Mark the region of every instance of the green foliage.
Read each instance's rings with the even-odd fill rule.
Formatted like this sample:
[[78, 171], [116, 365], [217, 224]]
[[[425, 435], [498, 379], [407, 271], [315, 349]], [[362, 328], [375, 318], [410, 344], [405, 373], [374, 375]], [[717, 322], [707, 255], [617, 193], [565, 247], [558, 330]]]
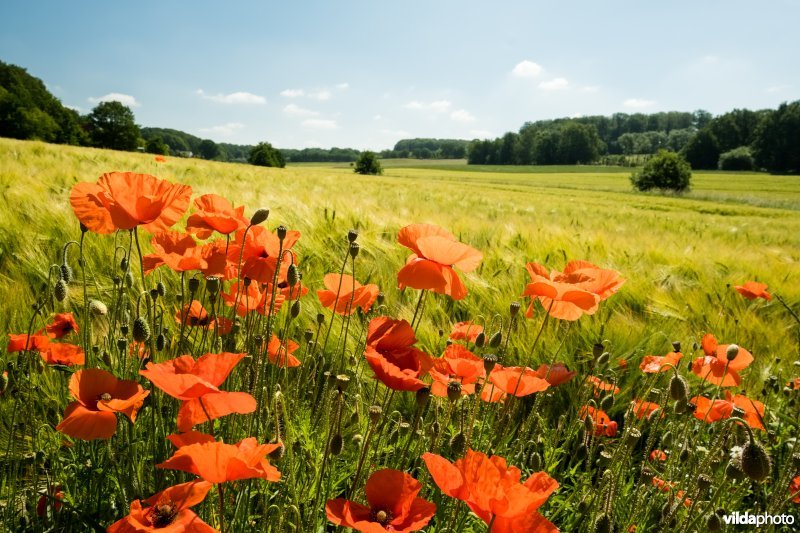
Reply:
[[363, 151], [355, 163], [354, 170], [355, 173], [367, 175], [379, 175], [383, 173], [381, 165], [377, 155], [373, 152], [369, 151]]
[[632, 174], [630, 179], [634, 187], [640, 191], [647, 191], [655, 188], [679, 192], [687, 191], [690, 187], [691, 175], [690, 165], [676, 153], [662, 150], [647, 161], [641, 170]]
[[165, 155], [169, 155], [170, 151], [169, 146], [163, 141], [161, 137], [153, 137], [146, 141], [145, 146], [145, 152], [154, 154]]
[[800, 100], [788, 104], [786, 103], [781, 104], [776, 111], [766, 114], [756, 131], [753, 146], [754, 155], [757, 165], [771, 172], [784, 173], [800, 173]]
[[404, 139], [397, 142], [392, 150], [386, 150], [381, 152], [381, 158], [405, 158], [428, 159], [462, 159], [466, 157], [469, 141], [456, 139], [414, 138], [412, 139]]
[[[202, 158], [208, 160], [212, 160], [216, 158], [220, 155], [220, 150], [218, 146], [214, 141], [207, 139], [201, 141], [198, 148], [198, 152]], [[273, 165], [267, 165], [270, 166], [275, 166]]]
[[127, 151], [133, 151], [137, 149], [140, 136], [140, 131], [135, 122], [134, 114], [128, 107], [117, 101], [109, 101], [98, 104], [87, 117], [87, 124], [92, 145], [96, 147]]
[[294, 163], [295, 162], [353, 162], [357, 159], [360, 152], [354, 149], [333, 147], [329, 149], [317, 148], [307, 148], [299, 150], [295, 149], [280, 149], [286, 161]]
[[753, 156], [749, 147], [745, 146], [741, 146], [739, 147], [721, 154], [719, 159], [718, 166], [719, 170], [738, 171], [750, 171], [754, 170], [755, 164]]
[[284, 168], [285, 166], [285, 161], [280, 151], [274, 148], [270, 143], [262, 142], [252, 149], [247, 160], [251, 164], [260, 166]]
[[719, 144], [713, 132], [708, 127], [699, 131], [687, 144], [684, 148], [681, 154], [689, 163], [692, 169], [716, 169], [720, 154]]

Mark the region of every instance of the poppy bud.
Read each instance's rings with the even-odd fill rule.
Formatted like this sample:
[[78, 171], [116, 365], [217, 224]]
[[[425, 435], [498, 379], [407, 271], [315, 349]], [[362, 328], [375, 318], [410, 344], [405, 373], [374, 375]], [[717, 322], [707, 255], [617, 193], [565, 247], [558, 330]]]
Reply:
[[284, 456], [286, 449], [284, 442], [279, 438], [275, 444], [279, 444], [279, 447], [275, 449], [267, 455], [271, 461], [279, 461]]
[[454, 402], [461, 397], [461, 383], [453, 380], [448, 383], [447, 388], [447, 396], [450, 401]]
[[680, 341], [673, 341], [672, 343], [673, 351], [676, 352], [681, 352], [681, 345]]
[[8, 373], [7, 371], [0, 374], [0, 395], [3, 395], [7, 389], [9, 384], [9, 378]]
[[372, 405], [369, 409], [369, 416], [371, 423], [376, 424], [381, 418], [382, 412], [382, 408], [377, 405]]
[[679, 460], [681, 463], [685, 463], [691, 457], [691, 453], [687, 446], [681, 449], [679, 456]]
[[592, 435], [594, 432], [594, 422], [591, 416], [586, 416], [584, 420], [584, 429], [587, 435]]
[[542, 464], [542, 457], [538, 452], [534, 452], [531, 456], [530, 461], [530, 465], [531, 469], [535, 472], [541, 470]]
[[73, 272], [71, 268], [68, 264], [65, 263], [60, 266], [60, 277], [64, 282], [68, 284], [73, 281]]
[[669, 383], [669, 393], [671, 398], [676, 401], [681, 400], [685, 401], [688, 397], [688, 384], [685, 378], [678, 374], [673, 374], [673, 375]]
[[316, 316], [316, 320], [318, 325], [322, 325], [324, 323], [325, 319], [325, 315], [322, 313], [318, 313]]
[[708, 517], [706, 523], [706, 529], [712, 532], [717, 531], [721, 531], [722, 523], [719, 516], [715, 513], [711, 513]]
[[676, 400], [673, 405], [673, 411], [677, 414], [683, 414], [687, 413], [689, 404], [685, 399], [681, 400]]
[[383, 304], [385, 300], [385, 293], [381, 292], [379, 292], [379, 293], [376, 300], [377, 305], [379, 306]]
[[120, 333], [123, 335], [128, 335], [129, 331], [129, 326], [127, 322], [124, 322], [120, 324]]
[[160, 332], [156, 338], [155, 346], [158, 351], [163, 351], [165, 347], [166, 343], [166, 338], [164, 334]]
[[219, 293], [221, 284], [219, 278], [214, 276], [206, 278], [206, 288], [209, 293], [215, 295]]
[[296, 318], [300, 313], [301, 309], [301, 304], [299, 298], [298, 300], [294, 300], [294, 301], [290, 309], [290, 314], [292, 318]]
[[502, 340], [502, 335], [501, 331], [498, 331], [492, 335], [489, 340], [489, 347], [492, 348], [497, 348], [500, 344]]
[[341, 434], [337, 433], [331, 438], [330, 445], [330, 450], [331, 454], [335, 456], [339, 455], [342, 451], [343, 447], [343, 438]]
[[262, 223], [268, 219], [270, 212], [270, 210], [266, 208], [260, 208], [255, 211], [251, 217], [250, 221], [250, 225], [258, 225]]
[[197, 278], [193, 277], [189, 279], [188, 284], [189, 290], [191, 294], [195, 293], [199, 290], [200, 282]]
[[742, 450], [740, 460], [740, 469], [752, 480], [758, 482], [767, 478], [771, 469], [771, 464], [769, 456], [763, 446], [750, 437], [749, 442], [745, 444]]
[[431, 392], [429, 387], [423, 387], [416, 391], [416, 396], [415, 396], [417, 408], [421, 411], [426, 406], [429, 400]]
[[276, 230], [277, 235], [280, 241], [284, 240], [287, 234], [287, 229], [284, 225], [280, 225]]
[[140, 316], [135, 319], [133, 325], [133, 337], [135, 341], [140, 342], [144, 342], [149, 339], [151, 334], [149, 326], [143, 317]]
[[800, 453], [796, 453], [792, 455], [792, 465], [795, 471], [800, 470]]
[[732, 461], [727, 464], [725, 471], [725, 475], [728, 479], [737, 481], [742, 479], [746, 476], [739, 466]]
[[63, 302], [67, 298], [68, 294], [68, 286], [64, 279], [59, 278], [55, 284], [53, 291], [54, 296], [58, 302]]
[[487, 376], [491, 373], [497, 362], [497, 355], [489, 353], [483, 355], [484, 368]]
[[599, 405], [600, 409], [604, 411], [608, 411], [613, 405], [614, 401], [614, 396], [610, 394], [608, 394], [602, 398]]
[[128, 287], [133, 287], [134, 283], [134, 277], [132, 271], [128, 271], [125, 276], [125, 282]]
[[122, 282], [122, 278], [118, 275], [115, 275], [112, 277], [112, 281], [114, 285], [118, 285]]
[[122, 257], [121, 261], [120, 262], [120, 270], [125, 273], [128, 269], [128, 265], [129, 265], [127, 257]]
[[350, 229], [348, 232], [347, 237], [349, 242], [351, 243], [355, 242], [358, 236], [358, 231], [354, 229]]
[[439, 422], [438, 421], [434, 421], [434, 422], [431, 426], [431, 432], [434, 437], [439, 434], [441, 430], [441, 426]]
[[726, 356], [728, 361], [732, 361], [738, 356], [739, 350], [739, 346], [735, 344], [732, 344], [727, 347], [726, 352]]
[[596, 360], [598, 366], [605, 366], [608, 362], [610, 357], [610, 353], [608, 352], [604, 352], [597, 358], [597, 362]]
[[483, 347], [484, 346], [486, 341], [486, 337], [484, 332], [480, 332], [476, 337], [474, 342], [475, 346], [479, 347]]
[[613, 524], [608, 514], [606, 513], [601, 513], [598, 517], [594, 525], [594, 533], [613, 533]]
[[462, 431], [458, 431], [451, 439], [449, 444], [452, 451], [453, 455], [457, 457], [462, 455], [466, 448], [466, 438]]
[[351, 242], [349, 246], [349, 253], [350, 255], [353, 259], [358, 256], [360, 250], [360, 246], [359, 244], [355, 242]]
[[108, 309], [106, 305], [101, 301], [93, 299], [89, 301], [89, 312], [95, 316], [104, 316], [108, 314]]
[[299, 279], [299, 271], [297, 266], [293, 263], [288, 266], [287, 272], [287, 282], [290, 287], [294, 287], [297, 283]]
[[595, 343], [592, 348], [592, 355], [595, 359], [599, 357], [603, 354], [604, 350], [604, 345], [601, 343]]
[[516, 316], [520, 310], [521, 306], [520, 302], [515, 301], [510, 303], [509, 309], [510, 315], [512, 318]]

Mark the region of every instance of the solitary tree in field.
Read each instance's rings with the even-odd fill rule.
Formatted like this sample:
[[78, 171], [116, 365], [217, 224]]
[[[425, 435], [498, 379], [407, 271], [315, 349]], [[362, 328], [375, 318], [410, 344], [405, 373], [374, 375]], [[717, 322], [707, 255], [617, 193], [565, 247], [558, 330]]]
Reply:
[[691, 167], [678, 153], [661, 150], [646, 162], [641, 170], [631, 175], [631, 181], [634, 187], [641, 191], [646, 191], [654, 188], [679, 192], [683, 192], [689, 189], [691, 178]]
[[118, 101], [112, 101], [99, 103], [87, 117], [89, 133], [93, 146], [118, 150], [133, 151], [137, 149], [140, 133], [139, 128], [135, 123], [134, 113], [127, 107]]
[[281, 168], [285, 167], [285, 160], [281, 152], [273, 147], [270, 143], [262, 142], [252, 149], [248, 157], [248, 162], [254, 165], [272, 167], [277, 167]]
[[370, 151], [365, 151], [360, 154], [355, 164], [354, 171], [357, 173], [367, 175], [378, 175], [382, 174], [382, 168], [379, 160], [376, 154]]

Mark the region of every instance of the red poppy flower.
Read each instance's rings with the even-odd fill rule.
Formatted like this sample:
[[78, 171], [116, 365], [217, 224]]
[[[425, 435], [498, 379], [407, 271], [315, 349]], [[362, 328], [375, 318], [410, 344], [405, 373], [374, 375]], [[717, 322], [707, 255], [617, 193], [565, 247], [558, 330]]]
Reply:
[[612, 437], [616, 436], [618, 426], [616, 421], [611, 421], [608, 415], [604, 411], [585, 404], [581, 409], [579, 415], [580, 419], [585, 419], [587, 416], [591, 418], [594, 424], [594, 431], [596, 436], [603, 436]]
[[205, 269], [209, 265], [202, 255], [202, 250], [191, 235], [175, 231], [163, 231], [152, 235], [151, 242], [154, 252], [146, 255], [142, 258], [145, 273], [149, 273], [156, 268], [165, 264], [175, 272], [182, 272]]
[[650, 453], [649, 458], [652, 461], [660, 461], [662, 462], [667, 460], [667, 456], [666, 453], [661, 450], [654, 450]]
[[159, 163], [163, 163], [167, 161], [167, 160], [164, 156], [160, 155], [157, 155], [154, 157], [154, 161]]
[[184, 433], [167, 435], [167, 439], [177, 448], [179, 448], [193, 444], [214, 442], [215, 438], [211, 435], [210, 435], [193, 430]]
[[545, 364], [540, 365], [535, 372], [537, 376], [546, 380], [551, 386], [558, 386], [571, 380], [577, 373], [576, 371], [569, 371], [564, 363], [554, 363], [553, 365], [549, 366]]
[[[348, 275], [328, 274], [322, 279], [327, 290], [318, 290], [317, 294], [322, 306], [331, 309], [336, 313], [346, 316], [352, 314], [356, 307], [360, 307], [366, 314], [379, 295], [379, 287], [374, 284], [362, 285]], [[340, 295], [337, 300], [337, 290]]]
[[498, 387], [484, 379], [478, 381], [482, 385], [480, 396], [481, 400], [488, 403], [496, 403], [504, 400], [508, 395]]
[[155, 466], [158, 468], [180, 470], [194, 474], [211, 483], [220, 483], [245, 479], [258, 478], [277, 482], [280, 478], [280, 472], [268, 462], [268, 454], [281, 447], [281, 443], [271, 444], [259, 444], [255, 438], [251, 437], [243, 440], [236, 445], [226, 444], [222, 442], [203, 442], [186, 445], [181, 447], [166, 461]]
[[154, 495], [143, 502], [135, 500], [131, 503], [129, 515], [121, 519], [108, 527], [107, 533], [140, 533], [162, 531], [173, 533], [214, 533], [218, 531], [202, 521], [190, 508], [203, 501], [213, 485], [209, 482], [196, 480], [170, 487]]
[[468, 321], [455, 323], [449, 337], [450, 340], [465, 340], [474, 343], [478, 335], [483, 332], [484, 328], [480, 325], [474, 324]]
[[796, 378], [793, 379], [788, 382], [787, 382], [786, 386], [792, 388], [790, 389], [796, 390], [800, 389], [800, 377]]
[[70, 403], [65, 410], [64, 419], [56, 426], [57, 430], [71, 437], [85, 440], [108, 439], [115, 433], [117, 422], [116, 413], [123, 413], [134, 423], [138, 410], [149, 393], [133, 380], [120, 380], [105, 370], [97, 369], [85, 369], [74, 373], [70, 379], [69, 388], [71, 394], [77, 401]]
[[[289, 285], [287, 280], [279, 282], [277, 286], [276, 299], [278, 295], [282, 295], [287, 301], [294, 301], [307, 294], [309, 289], [303, 284], [301, 280], [293, 286]], [[271, 284], [269, 284], [270, 290], [271, 295]]]
[[385, 316], [372, 319], [369, 324], [365, 354], [368, 363], [378, 379], [391, 389], [403, 391], [416, 391], [426, 385], [419, 379], [430, 367], [432, 363], [429, 356], [413, 346], [417, 341], [413, 330], [408, 322], [404, 320], [397, 320]]
[[290, 255], [282, 253], [291, 249], [300, 237], [300, 232], [292, 230], [286, 232], [282, 247], [279, 237], [262, 226], [252, 226], [247, 232], [246, 239], [242, 242], [243, 237], [246, 230], [242, 229], [238, 231], [236, 241], [229, 246], [229, 259], [238, 263], [241, 254], [243, 262], [240, 277], [246, 277], [261, 283], [272, 283], [279, 261], [278, 254], [281, 253], [280, 264], [279, 281], [283, 281], [291, 261]]
[[55, 339], [59, 339], [71, 333], [79, 333], [79, 328], [77, 323], [75, 320], [73, 313], [60, 313], [55, 315], [53, 321], [44, 328], [48, 335], [48, 336]]
[[111, 233], [117, 230], [129, 230], [141, 226], [145, 231], [154, 232], [166, 230], [177, 222], [183, 215], [188, 207], [192, 188], [185, 185], [173, 184], [150, 175], [127, 172], [104, 173], [96, 183], [79, 183], [74, 186], [70, 195], [70, 203], [77, 218], [90, 230], [97, 233]]
[[485, 372], [483, 360], [459, 344], [452, 344], [446, 347], [443, 357], [435, 359], [429, 373], [433, 380], [431, 388], [431, 393], [437, 396], [448, 397], [447, 389], [450, 382], [455, 381], [459, 383], [462, 395], [474, 394], [475, 384], [481, 378], [485, 376]]
[[734, 289], [747, 299], [753, 300], [757, 298], [762, 298], [766, 300], [771, 300], [772, 296], [767, 290], [767, 285], [765, 284], [753, 281], [748, 281], [740, 286], [734, 286]]
[[[228, 292], [222, 292], [221, 296], [223, 300], [228, 307], [236, 306], [236, 314], [241, 317], [245, 317], [250, 312], [256, 310], [259, 314], [266, 315], [269, 311], [272, 291], [268, 284], [260, 284], [252, 281], [247, 284], [241, 281], [236, 281], [230, 288]], [[276, 302], [273, 308], [273, 315], [279, 311], [285, 300], [284, 296], [276, 291]]]
[[[653, 485], [659, 489], [662, 492], [666, 493], [671, 491], [678, 483], [672, 482], [668, 482], [658, 477], [654, 476], [652, 480]], [[683, 490], [679, 490], [675, 493], [678, 499], [683, 499], [685, 493]], [[689, 508], [692, 504], [692, 501], [688, 498], [684, 500], [684, 505]]]
[[453, 268], [455, 267], [467, 273], [473, 271], [479, 264], [482, 259], [482, 253], [458, 241], [454, 235], [439, 226], [428, 224], [412, 224], [401, 229], [398, 234], [398, 243], [414, 251], [398, 273], [398, 283], [401, 290], [407, 286], [417, 289], [431, 290], [437, 293], [449, 295], [455, 300], [463, 299], [468, 292]]
[[[549, 310], [550, 317], [572, 321], [576, 320], [584, 314], [593, 314], [598, 309], [599, 303], [614, 294], [625, 282], [615, 270], [602, 269], [586, 261], [570, 261], [562, 273], [555, 270], [549, 273], [544, 266], [533, 262], [526, 264], [531, 280], [523, 295], [538, 299], [545, 310]], [[533, 302], [525, 314], [532, 318], [533, 310]]]
[[227, 235], [247, 227], [249, 223], [248, 219], [244, 217], [244, 205], [235, 209], [228, 200], [216, 194], [206, 194], [194, 199], [196, 212], [187, 219], [186, 230], [201, 239], [206, 239], [212, 235], [214, 231]]
[[618, 394], [620, 391], [619, 387], [615, 386], [614, 384], [608, 383], [602, 380], [595, 376], [589, 376], [586, 378], [586, 382], [592, 385], [594, 389], [594, 394], [597, 398], [601, 393], [608, 391], [612, 391], [612, 394]]
[[300, 347], [297, 343], [288, 338], [283, 344], [280, 339], [273, 334], [267, 346], [268, 357], [271, 363], [281, 367], [297, 367], [301, 365], [301, 361], [292, 354]]
[[791, 480], [789, 492], [792, 497], [792, 503], [800, 503], [800, 476], [796, 476]]
[[656, 403], [637, 399], [631, 402], [631, 406], [633, 407], [635, 416], [639, 419], [651, 416], [650, 415], [654, 412], [661, 409], [660, 405]]
[[765, 407], [763, 403], [755, 400], [752, 400], [742, 395], [731, 395], [729, 391], [725, 391], [725, 399], [718, 398], [713, 401], [705, 397], [699, 396], [692, 398], [691, 403], [695, 404], [696, 408], [694, 412], [694, 416], [701, 421], [713, 422], [731, 417], [734, 408], [739, 406], [744, 412], [743, 418], [751, 428], [766, 430], [762, 423]]
[[197, 300], [194, 300], [189, 304], [184, 305], [183, 309], [178, 311], [175, 316], [175, 320], [180, 324], [186, 323], [186, 325], [192, 327], [213, 328], [214, 322], [203, 306], [201, 302]]
[[546, 390], [551, 384], [543, 378], [535, 371], [527, 367], [503, 367], [497, 363], [489, 376], [489, 381], [502, 391], [513, 396], [521, 397]]
[[703, 338], [701, 343], [705, 356], [695, 359], [692, 364], [692, 372], [709, 383], [726, 387], [739, 385], [742, 380], [737, 372], [747, 367], [753, 362], [753, 356], [746, 349], [738, 347], [737, 353], [734, 359], [729, 361], [727, 355], [727, 351], [730, 345], [718, 345], [716, 338], [710, 334], [706, 334]]
[[421, 456], [434, 481], [443, 493], [451, 497], [464, 501], [474, 513], [486, 523], [493, 523], [492, 531], [504, 533], [521, 532], [556, 532], [556, 527], [539, 514], [537, 510], [558, 487], [558, 483], [544, 472], [533, 473], [524, 483], [520, 483], [521, 473], [517, 467], [507, 466], [505, 459], [499, 456], [487, 457], [485, 454], [468, 449], [465, 457], [452, 463], [438, 455], [427, 452]]
[[44, 492], [41, 495], [37, 502], [36, 512], [38, 517], [42, 517], [46, 516], [48, 507], [52, 507], [54, 512], [59, 512], [63, 505], [65, 494], [61, 485], [50, 485], [48, 489]]
[[49, 336], [37, 334], [29, 336], [26, 334], [9, 334], [9, 342], [7, 348], [7, 352], [10, 353], [26, 351], [35, 351], [42, 352], [47, 350], [50, 345], [50, 340]]
[[72, 344], [62, 343], [51, 343], [46, 350], [39, 352], [43, 360], [48, 364], [54, 364], [70, 366], [75, 365], [85, 365], [85, 353], [81, 347]]
[[684, 355], [680, 352], [670, 352], [663, 356], [649, 355], [645, 356], [640, 364], [640, 369], [646, 373], [655, 373], [669, 371], [671, 367], [665, 365], [672, 365], [672, 367], [676, 367]]
[[365, 487], [367, 506], [341, 498], [328, 500], [325, 509], [328, 518], [332, 523], [368, 533], [392, 532], [403, 533], [418, 531], [426, 526], [435, 513], [436, 505], [416, 496], [422, 488], [422, 484], [405, 472], [391, 469], [382, 469], [373, 473], [368, 480]]

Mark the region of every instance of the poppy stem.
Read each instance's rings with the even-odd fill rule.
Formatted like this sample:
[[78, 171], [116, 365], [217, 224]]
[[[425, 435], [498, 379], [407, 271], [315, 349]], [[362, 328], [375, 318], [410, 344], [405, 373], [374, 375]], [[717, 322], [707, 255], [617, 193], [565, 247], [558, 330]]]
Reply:
[[495, 514], [494, 514], [488, 524], [487, 531], [487, 533], [491, 533], [493, 526], [494, 523], [497, 515]]
[[[141, 275], [142, 289], [147, 295], [149, 298], [149, 293], [146, 288], [145, 279], [145, 273], [143, 265], [142, 253], [138, 236], [138, 225], [133, 231], [140, 267]], [[148, 321], [151, 328], [151, 333], [149, 337], [150, 356], [152, 360], [155, 356], [155, 336], [152, 330], [154, 326], [153, 313], [148, 305], [147, 307]], [[88, 311], [88, 302], [87, 304], [87, 313]]]
[[416, 334], [416, 327], [415, 323], [423, 303], [423, 300], [427, 291], [424, 288], [420, 293], [420, 294], [411, 323], [412, 329], [413, 327]]

